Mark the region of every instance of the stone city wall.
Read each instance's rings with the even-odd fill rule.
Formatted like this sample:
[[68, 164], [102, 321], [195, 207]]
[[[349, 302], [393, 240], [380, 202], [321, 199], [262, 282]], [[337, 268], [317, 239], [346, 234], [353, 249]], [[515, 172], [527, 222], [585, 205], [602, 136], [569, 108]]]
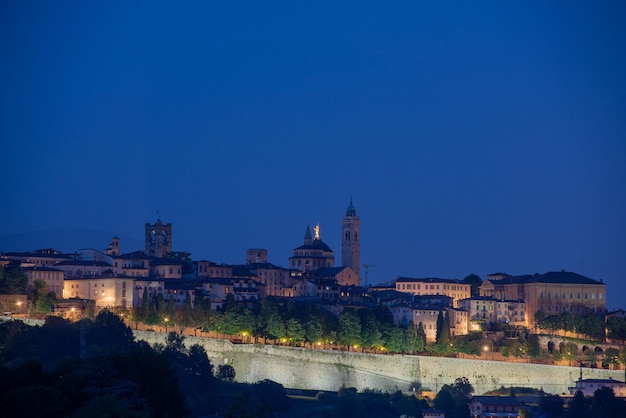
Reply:
[[[368, 388], [386, 391], [409, 390], [411, 383], [415, 382], [436, 392], [445, 384], [452, 384], [457, 377], [467, 377], [475, 389], [475, 394], [481, 394], [490, 390], [512, 386], [540, 388], [549, 393], [559, 394], [566, 393], [579, 377], [580, 369], [576, 367], [569, 367], [534, 364], [407, 355], [379, 355], [263, 345], [243, 344], [233, 344], [229, 341], [191, 336], [185, 336], [186, 346], [198, 344], [205, 348], [213, 365], [229, 364], [234, 367], [239, 382], [255, 382], [268, 378], [290, 388], [313, 389], [335, 391], [342, 387], [354, 387], [360, 390]], [[584, 379], [590, 378], [624, 380], [624, 371], [582, 368]], [[151, 343], [165, 343], [167, 334], [134, 330], [136, 338]]]

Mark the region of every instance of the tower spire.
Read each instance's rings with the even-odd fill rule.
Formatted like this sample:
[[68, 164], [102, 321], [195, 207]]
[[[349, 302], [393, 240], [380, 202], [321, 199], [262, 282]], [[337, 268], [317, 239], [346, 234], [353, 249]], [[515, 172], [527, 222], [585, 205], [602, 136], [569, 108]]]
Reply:
[[308, 226], [307, 224], [307, 228], [305, 233], [304, 242], [305, 245], [308, 244], [312, 243], [312, 237], [309, 224]]

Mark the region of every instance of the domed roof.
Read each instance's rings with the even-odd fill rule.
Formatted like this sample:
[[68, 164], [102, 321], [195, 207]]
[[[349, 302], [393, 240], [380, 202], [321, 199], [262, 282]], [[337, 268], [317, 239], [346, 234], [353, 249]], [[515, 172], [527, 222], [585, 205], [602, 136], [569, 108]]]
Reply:
[[333, 252], [331, 248], [320, 239], [315, 239], [310, 243], [308, 243], [294, 249], [297, 250], [321, 250], [329, 252]]

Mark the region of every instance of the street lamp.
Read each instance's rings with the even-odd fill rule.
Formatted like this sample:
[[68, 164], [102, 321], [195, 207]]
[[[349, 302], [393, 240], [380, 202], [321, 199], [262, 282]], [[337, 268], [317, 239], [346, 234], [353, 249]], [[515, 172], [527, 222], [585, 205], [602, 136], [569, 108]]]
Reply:
[[490, 352], [491, 352], [491, 358], [493, 361], [493, 342], [490, 340], [488, 340], [490, 344], [490, 346], [489, 347], [486, 343], [483, 347], [483, 351], [485, 352], [485, 356], [487, 359], [487, 353]]
[[169, 318], [167, 317], [164, 318], [165, 327], [165, 331], [167, 334], [167, 325], [169, 321]]

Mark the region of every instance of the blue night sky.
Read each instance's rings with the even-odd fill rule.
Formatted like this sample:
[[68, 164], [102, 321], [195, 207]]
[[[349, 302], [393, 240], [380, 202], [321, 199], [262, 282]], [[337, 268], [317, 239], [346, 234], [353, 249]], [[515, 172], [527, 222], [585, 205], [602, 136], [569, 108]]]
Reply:
[[[626, 308], [626, 8], [623, 2], [460, 2], [425, 4], [411, 2], [310, 3], [306, 5], [249, 2], [161, 4], [154, 2], [5, 1], [0, 4], [0, 120], [2, 199], [0, 210], [1, 251], [32, 250], [48, 246], [71, 251], [86, 245], [104, 250], [112, 234], [120, 235], [123, 253], [142, 248], [144, 223], [160, 219], [173, 223], [173, 249], [192, 252], [192, 258], [243, 264], [247, 247], [267, 247], [271, 263], [285, 266], [293, 248], [301, 245], [306, 226], [320, 222], [322, 239], [334, 249], [337, 262], [341, 261], [340, 222], [351, 197], [362, 220], [361, 262], [371, 264], [369, 283], [385, 282], [398, 276], [460, 278], [502, 271], [515, 275], [566, 269], [608, 283], [608, 309]], [[73, 227], [107, 231], [102, 242], [71, 243], [42, 239], [25, 248], [11, 238], [27, 232]]]

